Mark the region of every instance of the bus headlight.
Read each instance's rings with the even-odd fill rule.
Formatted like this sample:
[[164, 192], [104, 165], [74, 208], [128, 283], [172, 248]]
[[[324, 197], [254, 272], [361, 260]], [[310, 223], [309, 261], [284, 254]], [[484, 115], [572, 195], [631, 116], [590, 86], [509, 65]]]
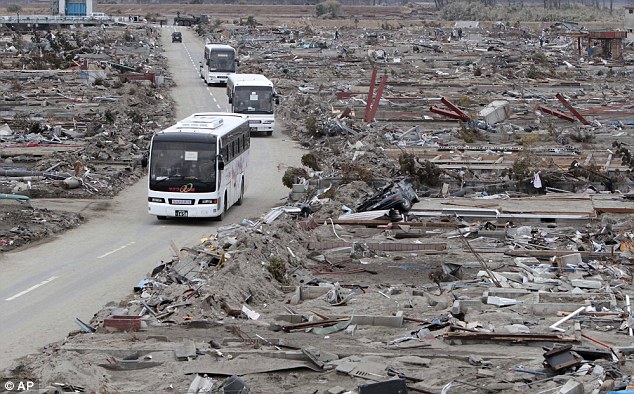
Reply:
[[218, 199], [201, 199], [200, 201], [199, 199], [199, 204], [218, 204]]
[[148, 201], [152, 203], [165, 203], [165, 199], [164, 198], [156, 197], [148, 197]]

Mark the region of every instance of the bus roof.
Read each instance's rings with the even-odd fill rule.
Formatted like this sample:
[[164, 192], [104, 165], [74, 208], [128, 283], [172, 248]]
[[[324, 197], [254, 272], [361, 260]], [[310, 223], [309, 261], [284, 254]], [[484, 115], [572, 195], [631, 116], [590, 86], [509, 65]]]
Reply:
[[228, 78], [227, 85], [238, 86], [268, 86], [273, 87], [273, 84], [268, 78], [261, 74], [231, 74]]
[[229, 77], [237, 81], [240, 80], [264, 80], [268, 81], [268, 78], [262, 74], [257, 74], [239, 73], [235, 73]]
[[206, 44], [205, 47], [205, 49], [214, 50], [228, 50], [235, 51], [235, 47], [234, 49], [232, 46], [224, 44]]
[[218, 112], [211, 112], [207, 113], [195, 113], [179, 121], [175, 124], [157, 133], [175, 133], [184, 132], [191, 133], [212, 134], [220, 136], [227, 134], [236, 128], [247, 122], [247, 116], [239, 114]]

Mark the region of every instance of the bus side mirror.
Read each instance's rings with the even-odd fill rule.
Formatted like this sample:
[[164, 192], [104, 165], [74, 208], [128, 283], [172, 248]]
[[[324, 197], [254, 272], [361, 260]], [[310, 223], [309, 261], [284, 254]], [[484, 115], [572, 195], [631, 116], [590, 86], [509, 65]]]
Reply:
[[218, 159], [217, 157], [218, 163], [218, 168], [220, 171], [224, 170], [225, 166], [224, 160], [222, 156], [223, 155], [218, 155]]
[[279, 97], [275, 97], [275, 104], [278, 105], [279, 105], [280, 102]]
[[237, 67], [238, 65], [239, 67], [240, 63], [239, 59], [235, 59], [235, 63]]

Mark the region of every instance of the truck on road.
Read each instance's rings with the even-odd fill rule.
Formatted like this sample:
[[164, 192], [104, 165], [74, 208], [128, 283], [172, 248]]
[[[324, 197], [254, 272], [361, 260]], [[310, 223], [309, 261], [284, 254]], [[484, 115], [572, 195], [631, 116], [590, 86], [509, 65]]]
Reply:
[[209, 21], [208, 15], [200, 15], [196, 16], [192, 15], [185, 15], [181, 16], [180, 13], [177, 13], [177, 17], [174, 18], [174, 25], [181, 26], [190, 26], [198, 24], [205, 23]]

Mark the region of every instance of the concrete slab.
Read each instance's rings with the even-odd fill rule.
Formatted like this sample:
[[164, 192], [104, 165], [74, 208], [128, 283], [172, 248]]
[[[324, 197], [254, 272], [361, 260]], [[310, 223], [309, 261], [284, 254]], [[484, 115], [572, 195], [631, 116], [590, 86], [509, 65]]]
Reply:
[[196, 348], [195, 342], [190, 339], [185, 339], [182, 344], [178, 345], [174, 350], [174, 353], [177, 360], [182, 361], [187, 361], [197, 357]]
[[572, 379], [570, 379], [565, 383], [563, 387], [561, 387], [557, 393], [560, 394], [584, 394], [584, 388], [583, 384], [579, 382]]
[[501, 297], [493, 296], [488, 296], [486, 300], [486, 303], [492, 305], [500, 306], [500, 307], [504, 306], [508, 306], [515, 305], [522, 303], [522, 301], [519, 301], [514, 299]]
[[582, 288], [595, 289], [599, 289], [602, 287], [602, 283], [600, 281], [590, 280], [576, 279], [571, 281], [572, 286]]

